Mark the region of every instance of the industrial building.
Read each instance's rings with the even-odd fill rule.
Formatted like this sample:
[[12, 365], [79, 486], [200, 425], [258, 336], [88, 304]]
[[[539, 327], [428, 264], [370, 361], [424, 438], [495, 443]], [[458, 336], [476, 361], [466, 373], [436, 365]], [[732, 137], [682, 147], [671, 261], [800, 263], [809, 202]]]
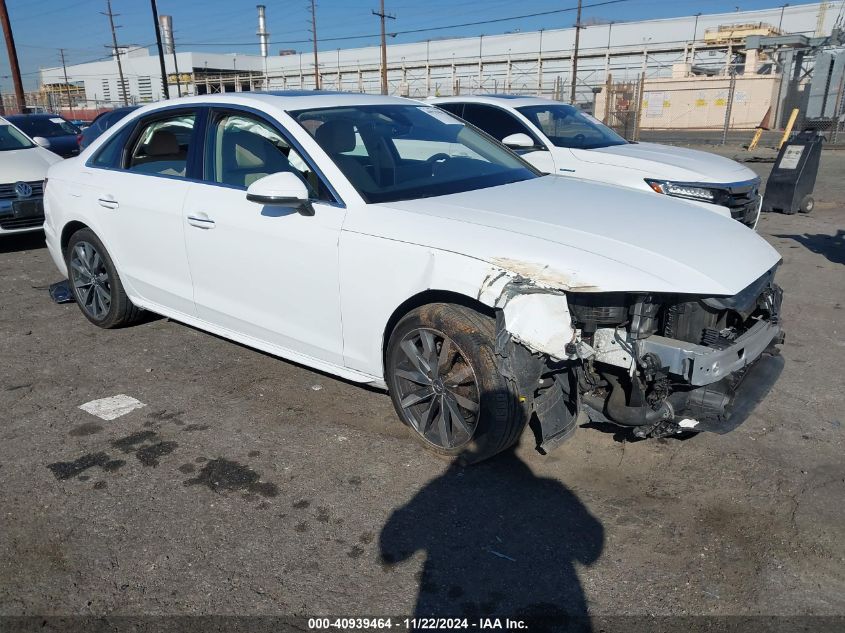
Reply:
[[[732, 128], [754, 128], [767, 114], [776, 123], [793, 103], [801, 100], [817, 53], [840, 50], [843, 0], [756, 10], [620, 23], [582, 24], [575, 85], [576, 102], [606, 119], [627, 110], [631, 101], [642, 103], [638, 126], [658, 128], [704, 128], [722, 124], [730, 97]], [[388, 92], [413, 97], [492, 92], [534, 94], [569, 100], [576, 29], [567, 28], [388, 45]], [[164, 23], [167, 79], [170, 95], [272, 89], [313, 89], [316, 81], [312, 53], [285, 51], [278, 55], [269, 54], [266, 29], [261, 21], [256, 48], [266, 55], [172, 52], [168, 25]], [[125, 80], [120, 84], [115, 56], [104, 61], [67, 66], [67, 84], [62, 66], [41, 70], [42, 93], [59, 108], [70, 100], [78, 107], [98, 108], [160, 100], [163, 94], [158, 54], [145, 48], [123, 46], [118, 51]], [[381, 91], [379, 47], [320, 50], [318, 68], [322, 89], [369, 92]], [[836, 93], [839, 74], [833, 80], [826, 93]], [[783, 65], [783, 51], [790, 51], [788, 68]], [[767, 46], [779, 37], [784, 38], [781, 45]], [[841, 97], [831, 106], [841, 112]]]

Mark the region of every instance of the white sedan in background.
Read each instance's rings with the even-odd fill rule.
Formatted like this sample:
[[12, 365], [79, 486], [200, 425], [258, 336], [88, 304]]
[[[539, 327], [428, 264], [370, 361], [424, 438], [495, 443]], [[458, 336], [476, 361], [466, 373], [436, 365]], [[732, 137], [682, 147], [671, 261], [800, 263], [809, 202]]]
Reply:
[[0, 235], [37, 231], [41, 230], [44, 219], [42, 199], [43, 184], [48, 168], [63, 159], [37, 144], [17, 127], [0, 116]]
[[754, 227], [758, 221], [762, 200], [759, 192], [760, 178], [750, 169], [730, 159], [706, 152], [655, 143], [629, 142], [592, 116], [571, 105], [543, 98], [502, 95], [473, 95], [437, 98], [427, 101], [466, 120], [520, 153], [529, 162], [543, 172], [598, 181], [685, 199]]
[[127, 325], [148, 310], [349, 380], [388, 388], [399, 417], [427, 449], [471, 463], [513, 446], [529, 419], [537, 417], [539, 446], [547, 450], [568, 437], [586, 416], [632, 427], [643, 437], [704, 430], [724, 432], [746, 418], [780, 373], [780, 290], [772, 279], [781, 257], [761, 238], [738, 223], [670, 197], [540, 174], [515, 154], [443, 110], [401, 98], [310, 92], [194, 96], [141, 108], [98, 139], [77, 159], [51, 167], [46, 195], [48, 247], [57, 267], [67, 276], [83, 315], [101, 328]]

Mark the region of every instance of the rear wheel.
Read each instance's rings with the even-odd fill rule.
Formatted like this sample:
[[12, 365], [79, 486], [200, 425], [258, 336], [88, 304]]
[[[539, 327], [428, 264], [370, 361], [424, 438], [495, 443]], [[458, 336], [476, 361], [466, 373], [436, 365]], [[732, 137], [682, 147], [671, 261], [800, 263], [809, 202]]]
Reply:
[[492, 319], [466, 307], [450, 304], [430, 304], [414, 310], [399, 321], [390, 338], [386, 356], [386, 379], [395, 408], [416, 439], [433, 452], [444, 457], [457, 458], [464, 463], [472, 463], [491, 457], [515, 443], [524, 426], [524, 415], [512, 383], [502, 376], [496, 367], [494, 350], [495, 324]]
[[800, 213], [809, 214], [813, 209], [815, 204], [814, 199], [811, 195], [805, 195], [802, 199], [799, 208]]
[[133, 305], [128, 298], [112, 261], [105, 248], [95, 233], [87, 227], [74, 233], [69, 240], [65, 255], [71, 289], [75, 300], [86, 318], [97, 326], [104, 328], [115, 328], [131, 324], [139, 318], [141, 310]]

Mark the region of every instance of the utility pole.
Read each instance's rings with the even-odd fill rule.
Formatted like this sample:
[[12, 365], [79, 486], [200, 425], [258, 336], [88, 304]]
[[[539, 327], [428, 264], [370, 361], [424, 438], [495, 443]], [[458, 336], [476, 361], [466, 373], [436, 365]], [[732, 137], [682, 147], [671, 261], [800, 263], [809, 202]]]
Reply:
[[318, 61], [318, 44], [316, 24], [316, 9], [315, 0], [311, 0], [311, 14], [312, 28], [313, 46], [314, 68], [315, 90], [321, 90], [321, 85]]
[[63, 70], [64, 78], [67, 92], [68, 102], [68, 106], [70, 113], [71, 118], [75, 118], [69, 81], [66, 68], [65, 53], [65, 49], [61, 48], [60, 53]]
[[122, 99], [124, 107], [128, 105], [128, 99], [126, 85], [124, 82], [124, 77], [116, 37], [115, 27], [113, 18], [118, 15], [112, 12], [111, 5], [111, 0], [107, 0], [107, 12], [103, 14], [109, 18], [113, 44], [113, 51], [117, 62], [120, 84], [118, 90], [119, 94], [122, 94]]
[[156, 41], [159, 59], [162, 81], [163, 95], [165, 99], [169, 99], [169, 88], [167, 78], [164, 54], [162, 44], [161, 33], [158, 15], [156, 0], [151, 0], [151, 8], [155, 27]]
[[13, 80], [18, 111], [23, 112], [25, 108], [25, 100], [19, 65], [12, 31], [6, 4], [5, 0], [0, 0], [0, 20], [5, 38], [10, 66]]
[[380, 18], [381, 36], [381, 94], [388, 95], [387, 68], [387, 53], [386, 42], [385, 19], [395, 19], [395, 16], [387, 14], [385, 12], [384, 0], [380, 0], [380, 12], [372, 11], [372, 13]]
[[[172, 35], [171, 38], [172, 43], [171, 48], [174, 65], [174, 69], [176, 81], [178, 98], [182, 96], [181, 83], [179, 73], [177, 57], [175, 47], [175, 35]], [[237, 81], [237, 78], [234, 79]]]
[[781, 6], [780, 21], [779, 19], [778, 30], [779, 34], [782, 33], [782, 26], [785, 9], [789, 6], [789, 3], [785, 3], [785, 4]]
[[576, 92], [577, 71], [579, 44], [579, 38], [581, 27], [581, 22], [582, 0], [578, 0], [577, 13], [575, 28], [575, 37], [574, 50], [572, 64], [572, 75], [570, 91], [570, 103], [575, 104]]

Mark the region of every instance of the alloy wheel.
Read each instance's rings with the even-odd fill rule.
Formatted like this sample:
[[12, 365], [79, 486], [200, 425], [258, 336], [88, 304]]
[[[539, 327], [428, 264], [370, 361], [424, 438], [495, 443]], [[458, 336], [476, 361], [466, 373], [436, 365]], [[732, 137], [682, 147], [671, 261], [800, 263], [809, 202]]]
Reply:
[[102, 320], [106, 318], [111, 306], [111, 290], [108, 273], [103, 257], [91, 243], [84, 241], [79, 241], [74, 246], [71, 253], [70, 264], [71, 279], [77, 301], [86, 313], [95, 320]]
[[398, 400], [407, 422], [428, 442], [442, 449], [456, 449], [468, 444], [474, 435], [480, 410], [480, 394], [477, 378], [465, 355], [449, 337], [433, 329], [420, 328], [413, 330], [404, 336], [399, 345], [392, 369], [398, 394]]

